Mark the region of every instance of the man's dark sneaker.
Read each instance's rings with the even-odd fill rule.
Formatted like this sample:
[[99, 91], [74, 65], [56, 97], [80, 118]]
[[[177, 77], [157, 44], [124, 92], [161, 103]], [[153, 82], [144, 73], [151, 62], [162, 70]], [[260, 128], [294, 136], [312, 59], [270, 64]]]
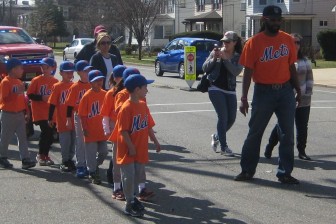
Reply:
[[139, 206], [136, 206], [134, 202], [130, 203], [127, 203], [125, 208], [124, 210], [124, 214], [129, 215], [133, 217], [143, 217], [144, 215], [143, 211], [142, 211], [137, 207]]
[[13, 164], [10, 163], [7, 158], [3, 157], [4, 158], [0, 158], [0, 167], [5, 168], [13, 168]]
[[307, 156], [305, 152], [299, 152], [298, 157], [303, 160], [311, 160], [311, 159], [308, 155]]
[[265, 149], [265, 150], [264, 154], [265, 158], [270, 159], [272, 155], [272, 150], [273, 150], [268, 144]]
[[248, 181], [254, 178], [252, 177], [255, 175], [242, 171], [244, 172], [242, 172], [233, 179], [236, 181]]
[[68, 160], [67, 163], [68, 167], [70, 171], [75, 171], [76, 170], [76, 166], [73, 160]]
[[278, 181], [279, 181], [284, 184], [298, 184], [300, 183], [299, 180], [298, 180], [295, 178], [289, 175], [290, 176], [286, 175], [288, 176], [284, 176], [278, 177]]
[[60, 165], [60, 170], [63, 172], [71, 172], [71, 170], [69, 166], [68, 161], [64, 162]]
[[36, 166], [36, 162], [35, 161], [31, 161], [31, 160], [27, 158], [28, 159], [23, 159], [22, 162], [22, 169], [28, 169]]
[[143, 188], [139, 194], [139, 200], [143, 201], [147, 201], [147, 200], [155, 195], [154, 192], [149, 190], [150, 189], [145, 188], [144, 189]]
[[102, 182], [100, 178], [99, 170], [98, 167], [96, 171], [89, 174], [89, 180], [94, 184], [100, 185]]
[[134, 205], [141, 211], [145, 211], [145, 208], [143, 204], [135, 197], [134, 200]]

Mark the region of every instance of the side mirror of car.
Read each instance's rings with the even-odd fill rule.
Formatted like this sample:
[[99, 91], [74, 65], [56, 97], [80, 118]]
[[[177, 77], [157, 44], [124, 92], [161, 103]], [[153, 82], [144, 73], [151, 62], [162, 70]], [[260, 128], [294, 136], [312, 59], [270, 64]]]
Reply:
[[67, 44], [66, 47], [69, 47], [70, 45], [71, 44]]

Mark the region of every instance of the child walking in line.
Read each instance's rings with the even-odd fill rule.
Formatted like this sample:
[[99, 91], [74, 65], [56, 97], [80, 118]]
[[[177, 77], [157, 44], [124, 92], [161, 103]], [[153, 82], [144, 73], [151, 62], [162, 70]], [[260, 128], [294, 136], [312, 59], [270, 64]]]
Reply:
[[126, 205], [124, 213], [135, 217], [140, 217], [144, 215], [144, 207], [140, 201], [135, 197], [136, 187], [138, 185], [145, 168], [145, 164], [148, 163], [148, 136], [155, 143], [157, 153], [161, 150], [159, 142], [157, 140], [152, 128], [155, 124], [146, 103], [141, 99], [145, 98], [148, 91], [147, 84], [153, 83], [155, 80], [146, 80], [146, 78], [139, 74], [129, 75], [124, 84], [130, 94], [130, 98], [122, 105], [118, 113], [116, 125], [114, 133], [117, 133], [117, 164], [120, 164], [121, 169], [123, 189], [126, 199]]
[[48, 115], [49, 105], [48, 100], [52, 90], [53, 85], [58, 82], [53, 73], [56, 69], [56, 61], [52, 58], [43, 58], [41, 61], [41, 66], [43, 74], [32, 79], [27, 91], [28, 97], [31, 101], [32, 116], [34, 124], [39, 126], [41, 131], [39, 141], [39, 152], [36, 159], [40, 166], [54, 165], [54, 161], [50, 159], [49, 153], [51, 146], [53, 142], [53, 128], [49, 126], [48, 121]]
[[59, 134], [59, 140], [61, 148], [62, 162], [59, 169], [63, 172], [70, 172], [77, 169], [76, 167], [72, 159], [73, 159], [75, 151], [75, 133], [74, 129], [73, 124], [67, 126], [66, 123], [67, 122], [66, 115], [67, 107], [65, 103], [70, 88], [73, 83], [74, 64], [69, 61], [63, 61], [60, 65], [60, 75], [62, 76], [62, 80], [54, 85], [50, 97], [48, 101], [50, 105], [49, 110], [49, 114], [48, 118], [50, 127], [54, 127], [53, 116], [55, 108], [56, 110], [56, 124], [57, 130]]
[[106, 92], [102, 88], [104, 77], [103, 73], [98, 70], [93, 70], [89, 72], [89, 81], [91, 85], [91, 89], [86, 92], [79, 103], [78, 114], [81, 118], [85, 144], [85, 150], [86, 162], [87, 168], [89, 172], [89, 178], [92, 183], [97, 184], [101, 184], [101, 181], [99, 171], [99, 167], [107, 157], [107, 138], [104, 134], [102, 122], [103, 117], [100, 114], [101, 109], [104, 99]]
[[79, 178], [83, 178], [89, 174], [86, 169], [85, 148], [84, 137], [80, 117], [78, 114], [78, 106], [82, 98], [86, 91], [90, 89], [91, 86], [89, 82], [88, 75], [89, 72], [92, 68], [87, 61], [83, 60], [79, 60], [75, 65], [75, 69], [80, 78], [78, 82], [74, 83], [70, 88], [68, 96], [66, 100], [67, 108], [66, 114], [67, 118], [66, 126], [70, 129], [72, 124], [72, 117], [74, 118], [74, 122], [76, 137], [76, 149], [75, 153], [76, 157], [76, 176]]
[[33, 167], [37, 164], [30, 159], [28, 148], [27, 138], [26, 131], [26, 116], [25, 118], [26, 108], [27, 108], [24, 93], [25, 88], [24, 85], [20, 79], [23, 74], [23, 67], [21, 61], [15, 58], [13, 58], [7, 61], [6, 67], [8, 74], [0, 83], [0, 101], [1, 117], [0, 119], [1, 123], [0, 146], [0, 167], [5, 168], [11, 168], [14, 166], [8, 160], [8, 149], [9, 143], [15, 133], [18, 140], [18, 144], [21, 158], [22, 162], [22, 169], [28, 169]]
[[[114, 105], [115, 101], [114, 94], [116, 90], [116, 86], [122, 79], [122, 75], [126, 67], [123, 65], [118, 65], [113, 68], [113, 72], [112, 74], [114, 86], [106, 93], [101, 111], [101, 116], [103, 116], [103, 127], [105, 136], [110, 136], [110, 135], [114, 128], [117, 116], [117, 115], [114, 109]], [[111, 141], [112, 145], [112, 158], [110, 162], [109, 168], [107, 171], [107, 175], [109, 183], [113, 184], [113, 188], [112, 197], [114, 199], [121, 200], [125, 200], [123, 192], [121, 188], [121, 179], [120, 166], [116, 162], [116, 142]]]

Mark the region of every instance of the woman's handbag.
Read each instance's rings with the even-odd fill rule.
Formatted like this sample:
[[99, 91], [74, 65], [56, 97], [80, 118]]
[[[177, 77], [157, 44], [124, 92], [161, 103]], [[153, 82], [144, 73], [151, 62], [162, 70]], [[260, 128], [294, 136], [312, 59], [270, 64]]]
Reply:
[[210, 87], [210, 81], [208, 79], [208, 75], [206, 72], [202, 77], [196, 88], [199, 91], [203, 93], [208, 92], [208, 88]]

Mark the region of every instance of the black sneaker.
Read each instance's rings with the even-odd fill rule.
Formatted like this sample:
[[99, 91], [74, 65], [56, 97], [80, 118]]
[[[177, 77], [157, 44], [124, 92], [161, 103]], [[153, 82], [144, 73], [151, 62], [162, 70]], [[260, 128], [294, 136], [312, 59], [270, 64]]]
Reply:
[[63, 172], [70, 172], [71, 170], [69, 166], [68, 161], [64, 162], [60, 165], [60, 170]]
[[295, 178], [289, 175], [285, 176], [278, 177], [278, 181], [279, 181], [284, 184], [298, 184], [300, 183], [299, 180], [298, 180]]
[[242, 171], [244, 172], [242, 172], [233, 179], [236, 181], [248, 181], [253, 179], [254, 174], [252, 174]]
[[6, 157], [2, 157], [4, 158], [0, 158], [0, 167], [5, 168], [13, 168], [13, 164], [10, 163]]
[[23, 159], [22, 162], [22, 169], [28, 169], [36, 166], [36, 162], [34, 161], [29, 160], [31, 159]]
[[99, 170], [98, 167], [96, 171], [89, 174], [89, 180], [94, 184], [100, 185], [102, 182], [100, 178]]
[[75, 171], [77, 169], [75, 164], [73, 160], [68, 160], [67, 163], [68, 167], [70, 171]]
[[127, 203], [126, 206], [124, 210], [124, 214], [129, 215], [133, 217], [143, 217], [144, 215], [144, 213], [136, 206], [134, 202], [130, 202], [132, 203]]
[[143, 203], [141, 203], [135, 196], [134, 201], [134, 206], [135, 206], [141, 211], [145, 211], [145, 207], [144, 207]]

